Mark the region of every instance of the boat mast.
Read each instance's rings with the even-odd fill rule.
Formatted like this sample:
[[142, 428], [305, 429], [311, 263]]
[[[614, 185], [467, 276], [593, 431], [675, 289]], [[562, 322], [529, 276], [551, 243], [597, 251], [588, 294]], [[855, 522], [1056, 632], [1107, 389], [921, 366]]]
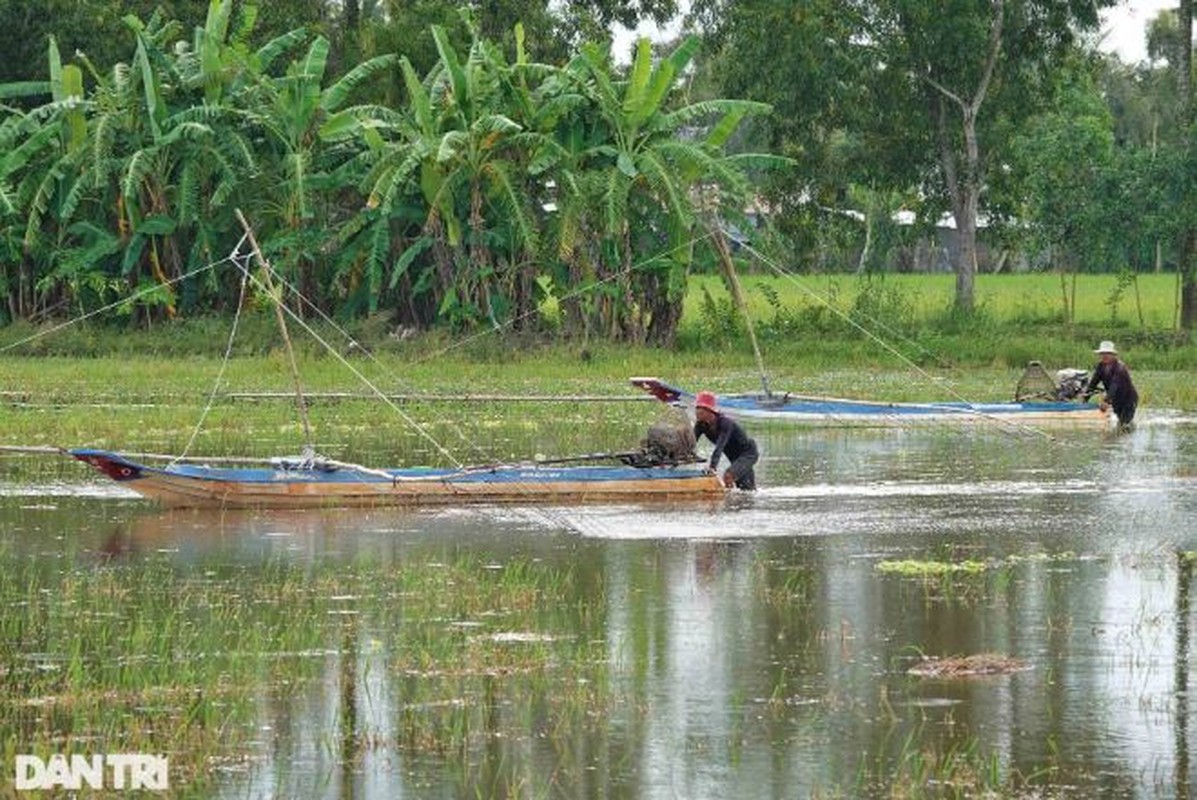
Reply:
[[289, 361], [296, 395], [296, 404], [299, 411], [306, 441], [307, 451], [314, 452], [313, 436], [306, 401], [294, 351], [283, 311], [283, 300], [281, 292], [276, 292], [272, 278], [272, 268], [263, 255], [252, 230], [239, 208], [234, 211], [246, 234], [255, 256], [262, 268], [263, 284], [270, 295]]
[[745, 320], [748, 333], [753, 350], [765, 398], [772, 397], [762, 355], [755, 335], [753, 323], [749, 313], [746, 300], [736, 272], [725, 232], [719, 224], [713, 221], [710, 225], [713, 241], [731, 293]]

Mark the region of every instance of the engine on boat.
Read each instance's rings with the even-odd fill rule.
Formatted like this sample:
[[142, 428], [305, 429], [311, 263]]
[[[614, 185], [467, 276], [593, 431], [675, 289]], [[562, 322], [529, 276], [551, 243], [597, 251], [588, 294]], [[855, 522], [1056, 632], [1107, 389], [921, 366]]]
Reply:
[[1081, 396], [1089, 381], [1089, 371], [1081, 369], [1068, 368], [1056, 371], [1057, 383], [1056, 398], [1060, 400], [1073, 400]]
[[1054, 377], [1047, 373], [1040, 361], [1030, 361], [1016, 385], [1015, 400], [1019, 402], [1027, 400], [1041, 400], [1068, 401], [1080, 398], [1088, 382], [1089, 372], [1083, 369], [1069, 368], [1057, 370]]

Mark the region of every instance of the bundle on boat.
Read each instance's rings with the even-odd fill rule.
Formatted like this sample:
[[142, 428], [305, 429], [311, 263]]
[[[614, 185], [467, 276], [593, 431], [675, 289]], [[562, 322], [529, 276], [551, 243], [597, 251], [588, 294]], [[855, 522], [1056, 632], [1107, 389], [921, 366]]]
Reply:
[[640, 448], [632, 458], [626, 462], [633, 466], [672, 466], [695, 463], [700, 461], [696, 453], [696, 439], [690, 424], [678, 424], [669, 420], [662, 420], [652, 425], [641, 442]]

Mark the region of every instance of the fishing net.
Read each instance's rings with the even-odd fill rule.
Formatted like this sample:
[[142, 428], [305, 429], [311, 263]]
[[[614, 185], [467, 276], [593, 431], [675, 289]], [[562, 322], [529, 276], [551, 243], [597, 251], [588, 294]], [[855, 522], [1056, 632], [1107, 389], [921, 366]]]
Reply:
[[676, 417], [662, 419], [650, 426], [637, 452], [629, 455], [623, 460], [633, 466], [654, 466], [690, 463], [698, 460], [695, 450], [696, 440], [692, 429], [687, 421], [679, 422]]
[[1031, 399], [1055, 399], [1057, 390], [1056, 381], [1047, 373], [1040, 361], [1030, 361], [1016, 384], [1015, 401], [1019, 402]]
[[688, 424], [682, 425], [669, 421], [660, 421], [650, 427], [642, 444], [642, 449], [662, 459], [675, 461], [692, 460], [695, 456], [696, 440], [692, 429]]
[[1072, 400], [1081, 396], [1086, 389], [1090, 373], [1084, 369], [1066, 368], [1057, 371], [1056, 376], [1057, 387], [1055, 397], [1059, 400]]
[[1086, 370], [1071, 368], [1058, 370], [1053, 378], [1038, 361], [1030, 361], [1016, 385], [1015, 400], [1019, 402], [1026, 400], [1073, 400], [1082, 394], [1086, 386], [1089, 375]]

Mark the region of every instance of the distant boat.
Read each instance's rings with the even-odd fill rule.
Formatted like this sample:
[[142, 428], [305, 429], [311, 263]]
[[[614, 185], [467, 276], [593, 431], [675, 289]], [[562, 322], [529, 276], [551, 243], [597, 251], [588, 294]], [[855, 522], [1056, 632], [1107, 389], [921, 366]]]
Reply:
[[473, 503], [567, 503], [719, 498], [727, 491], [715, 476], [696, 464], [636, 467], [620, 465], [559, 466], [533, 463], [455, 469], [427, 468], [379, 470], [322, 459], [274, 459], [270, 467], [235, 468], [175, 463], [160, 467], [150, 466], [107, 450], [75, 449], [70, 454], [131, 489], [168, 507], [227, 508], [308, 508], [321, 507], [454, 505]]
[[[1111, 415], [1096, 404], [1067, 401], [1044, 400], [982, 403], [964, 402], [938, 402], [920, 403], [869, 401], [774, 392], [770, 394], [718, 394], [718, 407], [742, 418], [780, 421], [808, 425], [836, 425], [866, 427], [888, 427], [927, 423], [958, 423], [999, 422], [1028, 425], [1098, 426], [1111, 424]], [[695, 396], [692, 392], [669, 385], [654, 377], [634, 377], [629, 382], [665, 403], [679, 407], [693, 407]]]

